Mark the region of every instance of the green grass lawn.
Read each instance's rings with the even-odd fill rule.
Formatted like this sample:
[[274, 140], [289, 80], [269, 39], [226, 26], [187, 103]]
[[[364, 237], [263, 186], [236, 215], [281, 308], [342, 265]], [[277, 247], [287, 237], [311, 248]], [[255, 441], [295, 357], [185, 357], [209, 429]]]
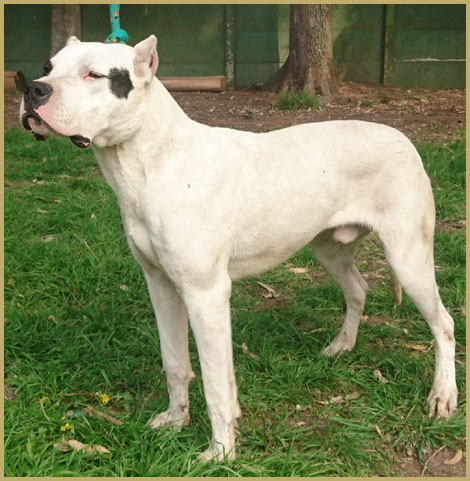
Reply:
[[[341, 327], [345, 306], [340, 289], [326, 276], [306, 247], [282, 266], [260, 277], [235, 283], [232, 297], [233, 337], [236, 373], [243, 416], [239, 429], [237, 460], [227, 465], [198, 464], [196, 455], [208, 446], [210, 432], [194, 340], [189, 341], [197, 379], [190, 386], [191, 424], [180, 432], [148, 429], [145, 422], [168, 405], [165, 378], [161, 365], [158, 336], [143, 276], [127, 247], [115, 198], [98, 170], [91, 151], [78, 151], [68, 140], [56, 139], [36, 143], [26, 131], [10, 130], [5, 133], [5, 378], [5, 476], [381, 476], [401, 474], [397, 460], [411, 450], [422, 464], [440, 446], [465, 450], [465, 395], [460, 395], [458, 412], [448, 420], [427, 419], [426, 398], [433, 382], [434, 360], [430, 331], [406, 295], [402, 306], [394, 310], [384, 252], [374, 236], [369, 236], [358, 256], [358, 265], [371, 287], [354, 352], [330, 360], [319, 354]], [[457, 379], [460, 393], [465, 393], [465, 231], [458, 223], [465, 219], [465, 144], [463, 139], [446, 145], [418, 145], [435, 191], [438, 222], [435, 245], [438, 284], [444, 302], [454, 317], [457, 343]], [[62, 438], [107, 448], [111, 454], [95, 454], [74, 450], [63, 452], [54, 447]], [[85, 412], [88, 405], [123, 422], [120, 426]], [[268, 299], [258, 281], [272, 286], [280, 296]], [[377, 368], [388, 382], [382, 383], [373, 373]], [[291, 272], [291, 266], [307, 269], [299, 273]], [[110, 397], [105, 406], [102, 394]]]

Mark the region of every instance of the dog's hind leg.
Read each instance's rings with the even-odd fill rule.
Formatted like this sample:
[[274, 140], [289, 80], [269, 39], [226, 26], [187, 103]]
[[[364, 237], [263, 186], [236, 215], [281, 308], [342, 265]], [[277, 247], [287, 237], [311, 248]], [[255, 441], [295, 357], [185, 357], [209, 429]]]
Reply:
[[454, 322], [442, 304], [435, 280], [433, 252], [433, 234], [434, 228], [433, 209], [423, 210], [422, 219], [412, 223], [401, 221], [394, 217], [393, 224], [383, 229], [379, 234], [384, 246], [387, 259], [402, 287], [416, 305], [427, 322], [435, 340], [435, 375], [432, 389], [428, 399], [430, 411], [430, 417], [436, 414], [440, 417], [448, 417], [457, 407], [457, 389], [455, 375], [455, 355]]
[[323, 355], [332, 356], [344, 351], [350, 351], [354, 347], [361, 315], [363, 311], [368, 285], [354, 265], [354, 256], [357, 245], [368, 230], [359, 226], [350, 226], [337, 229], [329, 229], [321, 233], [312, 241], [311, 246], [314, 254], [318, 261], [330, 276], [342, 289], [347, 306], [345, 320], [340, 331], [331, 344], [324, 349]]
[[154, 429], [168, 424], [178, 429], [189, 423], [189, 408], [188, 387], [190, 380], [194, 378], [194, 374], [191, 369], [188, 346], [188, 319], [185, 307], [176, 289], [163, 272], [153, 269], [151, 273], [145, 273], [149, 292], [156, 316], [160, 340], [163, 367], [166, 373], [169, 396], [169, 409], [155, 416], [148, 424]]

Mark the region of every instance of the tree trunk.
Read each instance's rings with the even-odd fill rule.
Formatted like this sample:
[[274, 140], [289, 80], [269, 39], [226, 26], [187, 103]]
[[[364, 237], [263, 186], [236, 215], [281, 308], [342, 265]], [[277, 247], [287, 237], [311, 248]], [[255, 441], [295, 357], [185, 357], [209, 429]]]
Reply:
[[74, 35], [80, 38], [81, 36], [81, 28], [80, 5], [69, 4], [65, 5], [51, 5], [51, 56], [52, 56], [65, 46], [67, 40], [70, 36]]
[[309, 90], [325, 97], [333, 97], [338, 91], [338, 84], [335, 73], [333, 55], [332, 26], [332, 9], [331, 5], [315, 4], [303, 4], [301, 5], [291, 5], [290, 16], [289, 47], [289, 54], [285, 63], [267, 82], [266, 86], [277, 91], [284, 90]]

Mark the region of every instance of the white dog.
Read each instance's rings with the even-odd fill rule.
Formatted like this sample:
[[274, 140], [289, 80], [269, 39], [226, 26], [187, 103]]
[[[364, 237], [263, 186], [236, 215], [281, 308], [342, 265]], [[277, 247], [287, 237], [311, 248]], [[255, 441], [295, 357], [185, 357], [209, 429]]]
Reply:
[[368, 286], [354, 266], [354, 252], [362, 236], [372, 228], [384, 244], [387, 259], [395, 276], [428, 322], [435, 340], [436, 364], [434, 383], [429, 397], [430, 415], [449, 416], [457, 407], [457, 390], [455, 378], [453, 320], [442, 304], [435, 281], [433, 255], [434, 205], [431, 186], [419, 156], [410, 141], [398, 131], [384, 125], [355, 121], [334, 121], [301, 125], [273, 132], [258, 134], [202, 125], [188, 118], [154, 75], [157, 67], [156, 37], [151, 36], [134, 47], [118, 44], [82, 43], [72, 36], [66, 47], [45, 64], [45, 75], [27, 87], [21, 109], [22, 124], [40, 137], [55, 134], [69, 137], [78, 147], [92, 146], [104, 175], [117, 196], [130, 249], [143, 269], [157, 320], [170, 400], [168, 410], [157, 415], [150, 423], [154, 428], [168, 424], [183, 426], [189, 422], [188, 383], [193, 377], [188, 350], [188, 319], [196, 339], [213, 438], [201, 460], [235, 458], [235, 423], [240, 414], [233, 364], [229, 299], [232, 281], [271, 269], [309, 242], [319, 262], [343, 290], [347, 305], [345, 324], [324, 354], [331, 355], [353, 349]]

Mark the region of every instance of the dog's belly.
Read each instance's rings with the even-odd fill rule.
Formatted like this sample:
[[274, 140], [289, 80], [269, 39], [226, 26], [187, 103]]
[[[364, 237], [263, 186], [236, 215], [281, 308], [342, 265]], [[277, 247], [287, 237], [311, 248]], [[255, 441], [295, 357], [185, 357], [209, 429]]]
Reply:
[[302, 244], [298, 249], [287, 250], [274, 252], [266, 252], [256, 257], [236, 258], [232, 259], [229, 263], [228, 268], [229, 275], [232, 281], [234, 281], [248, 277], [258, 275], [275, 267], [287, 259], [303, 246]]
[[262, 273], [275, 267], [287, 259], [310, 242], [318, 232], [317, 227], [312, 229], [295, 232], [284, 232], [278, 235], [264, 236], [264, 239], [248, 239], [253, 242], [246, 242], [235, 244], [233, 254], [228, 263], [228, 269], [229, 275], [232, 280], [237, 280]]

